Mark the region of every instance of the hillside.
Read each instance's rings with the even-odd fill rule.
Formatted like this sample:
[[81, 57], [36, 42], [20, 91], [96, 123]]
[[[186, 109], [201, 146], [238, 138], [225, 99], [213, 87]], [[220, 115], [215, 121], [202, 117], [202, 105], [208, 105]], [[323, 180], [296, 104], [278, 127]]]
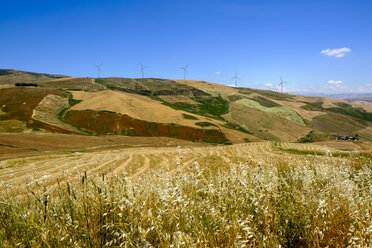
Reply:
[[356, 104], [368, 106], [372, 107], [372, 93], [352, 93], [348, 94], [338, 94], [324, 95], [323, 97], [331, 98], [345, 101]]
[[67, 76], [59, 75], [55, 75], [43, 73], [38, 73], [21, 71], [17, 70], [7, 69], [0, 69], [0, 87], [3, 86], [12, 86], [16, 83], [31, 83], [45, 81], [57, 79], [62, 78], [67, 78]]
[[[0, 70], [0, 133], [38, 133], [49, 132], [82, 135], [103, 136], [108, 135], [152, 137], [167, 137], [192, 141], [229, 144], [265, 140], [288, 142], [309, 142], [330, 140], [339, 135], [358, 136], [359, 140], [372, 141], [372, 107], [360, 105], [335, 99], [290, 95], [272, 91], [247, 88], [237, 88], [201, 81], [185, 80], [110, 78], [74, 78], [63, 76], [33, 73], [10, 70]], [[16, 87], [15, 83], [34, 83], [39, 87]]]

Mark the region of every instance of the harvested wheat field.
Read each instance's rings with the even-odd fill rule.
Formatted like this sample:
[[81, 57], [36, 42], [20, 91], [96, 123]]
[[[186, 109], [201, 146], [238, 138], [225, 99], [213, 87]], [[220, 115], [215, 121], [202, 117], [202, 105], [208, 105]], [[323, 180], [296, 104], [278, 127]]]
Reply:
[[310, 247], [367, 247], [371, 246], [372, 176], [372, 155], [370, 150], [360, 149], [341, 150], [335, 145], [329, 147], [324, 145], [264, 142], [226, 146], [129, 148], [103, 151], [78, 152], [5, 160], [0, 163], [0, 187], [3, 193], [0, 200], [0, 240], [2, 247], [12, 247], [17, 245], [25, 247], [113, 247]]

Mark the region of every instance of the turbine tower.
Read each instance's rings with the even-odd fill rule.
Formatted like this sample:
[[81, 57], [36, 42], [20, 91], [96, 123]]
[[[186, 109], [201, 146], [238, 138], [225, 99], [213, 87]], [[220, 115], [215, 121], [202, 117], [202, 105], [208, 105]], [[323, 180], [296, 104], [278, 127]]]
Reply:
[[238, 74], [237, 71], [235, 75], [232, 79], [236, 80], [235, 81], [235, 87], [237, 87], [237, 83], [239, 79], [240, 80], [239, 76], [238, 78]]
[[284, 84], [288, 83], [289, 82], [283, 81], [283, 80], [281, 76], [280, 75], [281, 82], [280, 80], [279, 86], [281, 90], [281, 93], [284, 93], [283, 89], [284, 91]]
[[188, 64], [184, 67], [179, 68], [182, 69], [184, 72], [184, 80], [186, 80], [186, 76]]
[[144, 70], [149, 67], [145, 66], [140, 62], [141, 70], [140, 70], [142, 77], [143, 79], [144, 77]]
[[102, 62], [98, 65], [93, 65], [97, 68], [98, 74], [98, 78], [100, 78], [101, 70]]

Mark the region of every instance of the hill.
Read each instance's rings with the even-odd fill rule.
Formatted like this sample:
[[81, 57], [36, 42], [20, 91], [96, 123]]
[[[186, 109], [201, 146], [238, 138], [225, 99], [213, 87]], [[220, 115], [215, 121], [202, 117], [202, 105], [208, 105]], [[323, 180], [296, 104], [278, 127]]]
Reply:
[[67, 78], [67, 76], [42, 73], [27, 72], [23, 71], [8, 69], [0, 69], [0, 87], [3, 86], [14, 86], [14, 84], [19, 83], [31, 83], [45, 81], [57, 79], [62, 78]]
[[[109, 135], [153, 137], [167, 137], [193, 141], [228, 144], [264, 140], [288, 142], [308, 142], [332, 140], [335, 136], [344, 135], [353, 136], [358, 135], [359, 139], [367, 141], [372, 139], [372, 107], [360, 105], [340, 100], [318, 97], [299, 96], [271, 91], [246, 88], [237, 88], [201, 81], [185, 80], [113, 78], [77, 78], [55, 75], [34, 73], [11, 70], [0, 70], [0, 84], [8, 86], [0, 88], [0, 133], [48, 132], [96, 136]], [[14, 86], [18, 83], [34, 83], [39, 87], [24, 87]]]
[[342, 100], [345, 101], [361, 105], [370, 106], [372, 106], [372, 93], [349, 93], [347, 94], [340, 94], [324, 95], [324, 97], [325, 97]]

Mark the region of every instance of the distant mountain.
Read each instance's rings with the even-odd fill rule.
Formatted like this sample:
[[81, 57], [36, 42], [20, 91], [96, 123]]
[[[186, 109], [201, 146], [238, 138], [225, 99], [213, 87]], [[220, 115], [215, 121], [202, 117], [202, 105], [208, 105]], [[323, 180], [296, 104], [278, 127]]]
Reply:
[[347, 99], [364, 98], [371, 98], [372, 100], [372, 93], [345, 93], [343, 94], [334, 94], [326, 96], [329, 98], [342, 99]]
[[316, 96], [328, 98], [336, 99], [345, 101], [356, 104], [368, 106], [372, 106], [372, 93], [350, 93], [334, 94], [314, 93], [306, 93], [300, 95], [312, 96]]
[[329, 98], [331, 98], [343, 100], [351, 103], [368, 106], [372, 106], [372, 93], [347, 93], [343, 94], [337, 94], [326, 96]]
[[[0, 132], [53, 132], [86, 135], [112, 135], [166, 137], [210, 143], [238, 143], [261, 140], [310, 142], [333, 139], [336, 135], [356, 135], [365, 140], [372, 140], [372, 108], [336, 99], [285, 94], [267, 90], [226, 86], [203, 81], [158, 79], [150, 78], [139, 79], [129, 78], [75, 78], [57, 75], [42, 74], [9, 70], [0, 70], [0, 104]], [[35, 84], [40, 87], [26, 87]]]

